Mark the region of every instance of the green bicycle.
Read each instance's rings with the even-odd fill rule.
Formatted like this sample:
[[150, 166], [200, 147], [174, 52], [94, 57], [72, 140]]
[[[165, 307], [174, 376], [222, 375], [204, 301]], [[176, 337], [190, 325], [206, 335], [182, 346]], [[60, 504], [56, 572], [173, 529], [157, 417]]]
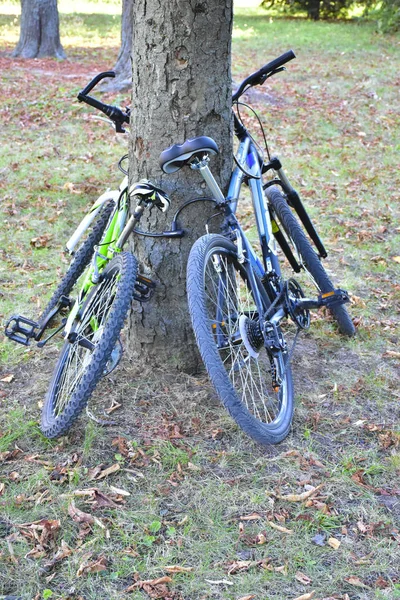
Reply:
[[[6, 324], [5, 335], [15, 342], [27, 345], [34, 339], [40, 348], [61, 331], [65, 340], [53, 373], [42, 411], [41, 430], [46, 437], [53, 438], [66, 433], [86, 405], [99, 380], [113, 370], [119, 362], [122, 355], [121, 332], [133, 299], [143, 303], [149, 299], [155, 286], [153, 281], [138, 272], [138, 266], [135, 255], [123, 249], [129, 237], [136, 229], [146, 207], [155, 207], [165, 212], [171, 203], [166, 193], [146, 180], [142, 180], [128, 189], [127, 173], [123, 166], [125, 155], [118, 164], [125, 176], [118, 190], [106, 192], [99, 197], [67, 243], [67, 249], [74, 258], [68, 270], [38, 320], [34, 321], [21, 315], [13, 315]], [[98, 109], [108, 116], [114, 124], [117, 132], [124, 132], [123, 124], [129, 123], [129, 108], [124, 112], [117, 107], [105, 104], [88, 95], [94, 86], [104, 77], [113, 77], [114, 73], [109, 71], [98, 75], [78, 94], [78, 99]], [[138, 232], [153, 237], [180, 237], [184, 232], [176, 229], [160, 233]], [[55, 317], [67, 313], [56, 330], [45, 339], [41, 339], [46, 329], [53, 327]], [[76, 246], [91, 226], [92, 230], [75, 255]], [[130, 210], [133, 202], [137, 203], [130, 216]]]

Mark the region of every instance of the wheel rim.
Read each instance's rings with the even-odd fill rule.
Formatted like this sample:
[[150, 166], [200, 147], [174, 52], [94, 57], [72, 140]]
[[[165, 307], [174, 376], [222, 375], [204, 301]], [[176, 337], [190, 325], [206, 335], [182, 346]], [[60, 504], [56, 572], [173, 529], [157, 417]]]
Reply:
[[[238, 397], [246, 408], [258, 421], [278, 427], [285, 414], [285, 410], [288, 404], [288, 389], [287, 382], [276, 360], [270, 358], [255, 332], [258, 321], [257, 309], [248, 286], [246, 272], [233, 255], [220, 248], [214, 248], [208, 255], [205, 262], [204, 280], [205, 307], [207, 315], [207, 322], [228, 377]], [[274, 372], [284, 380], [276, 393], [272, 388], [272, 381]], [[251, 335], [244, 339], [244, 322]]]
[[52, 412], [55, 418], [64, 412], [69, 400], [79, 384], [92, 361], [94, 352], [102, 337], [105, 324], [108, 318], [115, 299], [116, 285], [119, 278], [119, 269], [115, 269], [108, 273], [95, 289], [92, 296], [87, 300], [87, 304], [83, 311], [81, 320], [77, 325], [75, 329], [76, 336], [73, 342], [65, 346], [65, 352], [61, 362], [56, 384]]

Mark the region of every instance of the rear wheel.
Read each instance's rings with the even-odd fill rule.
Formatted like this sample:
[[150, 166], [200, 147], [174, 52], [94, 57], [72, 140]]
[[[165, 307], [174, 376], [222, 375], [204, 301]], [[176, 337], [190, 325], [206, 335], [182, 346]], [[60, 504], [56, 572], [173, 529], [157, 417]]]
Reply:
[[[230, 414], [241, 428], [259, 443], [266, 444], [278, 443], [288, 435], [293, 415], [293, 389], [290, 365], [286, 365], [287, 351], [280, 351], [273, 355], [265, 351], [263, 336], [260, 330], [257, 310], [246, 269], [238, 260], [236, 246], [221, 235], [212, 234], [200, 238], [194, 245], [190, 253], [188, 264], [187, 285], [189, 309], [198, 346], [207, 371], [220, 399]], [[280, 341], [284, 346], [283, 333], [278, 329]], [[265, 299], [265, 311], [269, 302]]]
[[62, 296], [68, 297], [73, 289], [76, 283], [90, 262], [94, 251], [95, 246], [99, 244], [110, 218], [115, 205], [114, 201], [109, 201], [102, 210], [99, 217], [96, 221], [90, 233], [76, 253], [67, 271], [38, 319], [39, 325], [44, 323], [48, 315], [57, 305]]
[[46, 437], [51, 438], [64, 434], [71, 426], [85, 406], [96, 385], [102, 376], [109, 371], [113, 361], [113, 352], [117, 346], [120, 332], [131, 304], [137, 273], [137, 261], [131, 253], [124, 252], [114, 258], [103, 271], [100, 281], [89, 293], [80, 310], [80, 318], [76, 320], [70, 340], [66, 341], [57, 362], [43, 408], [41, 429]]
[[[320, 292], [325, 293], [333, 291], [335, 288], [324, 268], [319, 258], [292, 212], [280, 190], [276, 186], [272, 186], [266, 189], [266, 194], [278, 222], [278, 226], [283, 233], [296, 258], [305, 273], [306, 272], [314, 285]], [[346, 307], [342, 304], [329, 309], [337, 323], [341, 333], [348, 336], [353, 336], [355, 333], [355, 328]]]

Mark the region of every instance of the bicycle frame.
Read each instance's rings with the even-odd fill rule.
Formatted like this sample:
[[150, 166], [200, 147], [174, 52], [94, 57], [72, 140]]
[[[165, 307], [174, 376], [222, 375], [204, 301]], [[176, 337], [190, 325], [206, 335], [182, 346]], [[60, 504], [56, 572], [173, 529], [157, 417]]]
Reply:
[[93, 256], [92, 263], [86, 274], [84, 281], [80, 289], [74, 305], [68, 317], [64, 330], [66, 338], [70, 334], [76, 317], [81, 307], [83, 299], [86, 298], [91, 288], [97, 284], [100, 272], [106, 263], [113, 257], [116, 252], [120, 252], [122, 248], [118, 246], [118, 242], [125, 227], [129, 210], [129, 200], [127, 192], [128, 188], [128, 180], [125, 176], [118, 190], [108, 191], [101, 195], [96, 201], [89, 212], [84, 218], [74, 233], [68, 241], [66, 247], [71, 254], [79, 240], [94, 220], [105, 203], [111, 200], [115, 201], [115, 207], [101, 243], [101, 248], [96, 248]]
[[[221, 228], [222, 232], [235, 241], [237, 245], [238, 260], [245, 268], [259, 317], [260, 329], [270, 335], [273, 340], [270, 350], [275, 354], [281, 373], [285, 371], [284, 359], [281, 352], [274, 352], [274, 344], [278, 344], [283, 349], [283, 354], [287, 354], [286, 343], [283, 348], [279, 337], [278, 328], [280, 321], [288, 315], [282, 304], [278, 304], [274, 313], [270, 316], [264, 308], [271, 306], [274, 300], [279, 297], [281, 290], [280, 280], [281, 272], [276, 250], [276, 242], [274, 237], [270, 215], [262, 187], [262, 169], [264, 162], [249, 134], [246, 133], [240, 137], [240, 142], [236, 160], [240, 164], [232, 172], [228, 193], [225, 199], [208, 166], [209, 159], [207, 155], [203, 159], [191, 163], [191, 168], [199, 171], [216, 201], [217, 205], [224, 209], [225, 218]], [[246, 179], [250, 189], [262, 255], [263, 264], [259, 259], [254, 249], [247, 238], [236, 216], [236, 211], [241, 188]], [[223, 346], [223, 335], [219, 328], [221, 308], [217, 306], [215, 323], [217, 339]], [[269, 283], [270, 291], [262, 284], [273, 280], [274, 286]], [[221, 289], [221, 300], [224, 295]], [[224, 281], [220, 283], [224, 288]]]
[[[265, 303], [265, 297], [268, 296], [268, 304], [276, 298], [269, 297], [264, 287], [258, 282], [267, 275], [273, 276], [276, 281], [280, 279], [281, 272], [276, 250], [276, 243], [273, 233], [270, 215], [267, 207], [262, 185], [262, 167], [264, 162], [250, 136], [247, 132], [241, 138], [237, 155], [238, 166], [232, 171], [227, 197], [225, 198], [217, 184], [208, 166], [208, 157], [196, 163], [191, 163], [191, 168], [199, 170], [216, 201], [217, 205], [223, 207], [225, 216], [221, 229], [237, 242], [239, 262], [248, 263], [250, 267], [247, 271], [259, 315], [262, 319]], [[259, 259], [254, 249], [247, 238], [236, 216], [236, 212], [241, 188], [247, 178], [251, 194], [259, 239], [262, 252], [263, 264]], [[269, 321], [277, 324], [287, 314], [279, 308]], [[281, 290], [277, 289], [274, 295], [276, 297]]]

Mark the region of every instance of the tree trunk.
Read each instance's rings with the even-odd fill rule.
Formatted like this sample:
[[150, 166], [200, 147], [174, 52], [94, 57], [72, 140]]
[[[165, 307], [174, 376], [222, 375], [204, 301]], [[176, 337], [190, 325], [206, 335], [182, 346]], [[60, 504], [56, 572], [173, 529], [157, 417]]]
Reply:
[[121, 24], [121, 46], [116, 63], [113, 69], [116, 75], [115, 79], [110, 79], [99, 88], [101, 92], [113, 92], [126, 90], [132, 87], [132, 52], [133, 30], [132, 21], [133, 23], [133, 14], [134, 0], [123, 0]]
[[307, 13], [308, 17], [317, 22], [320, 18], [320, 0], [308, 0], [307, 5]]
[[119, 86], [118, 90], [125, 89], [131, 86], [132, 82], [132, 64], [131, 55], [132, 51], [133, 31], [132, 23], [133, 19], [133, 12], [134, 0], [123, 0], [121, 28], [121, 47], [114, 70], [116, 74], [116, 78], [115, 83]]
[[60, 59], [67, 58], [60, 42], [59, 27], [59, 18], [57, 6], [57, 0], [21, 0], [21, 16], [20, 39], [13, 53], [13, 57], [30, 58], [37, 58], [48, 56]]
[[[210, 195], [200, 176], [187, 167], [172, 175], [164, 175], [159, 166], [159, 154], [169, 146], [199, 135], [207, 135], [216, 140], [221, 155], [211, 157], [210, 166], [222, 189], [226, 187], [232, 166], [231, 117], [231, 73], [230, 68], [232, 13], [232, 0], [170, 0], [164, 3], [157, 0], [136, 0], [133, 23], [134, 32], [133, 49], [133, 88], [130, 160], [130, 183], [147, 177], [170, 194], [172, 201], [170, 213], [174, 213], [183, 202], [197, 196]], [[157, 366], [167, 365], [190, 372], [198, 366], [198, 357], [188, 315], [185, 287], [187, 258], [190, 248], [198, 237], [205, 233], [206, 220], [216, 211], [212, 203], [196, 203], [181, 213], [179, 221], [187, 233], [183, 239], [155, 239], [133, 236], [133, 248], [143, 271], [157, 282], [157, 288], [151, 302], [141, 305], [135, 304], [131, 314], [129, 346], [136, 361]], [[168, 230], [171, 218], [155, 210], [152, 215], [142, 220], [140, 227], [154, 231]]]

